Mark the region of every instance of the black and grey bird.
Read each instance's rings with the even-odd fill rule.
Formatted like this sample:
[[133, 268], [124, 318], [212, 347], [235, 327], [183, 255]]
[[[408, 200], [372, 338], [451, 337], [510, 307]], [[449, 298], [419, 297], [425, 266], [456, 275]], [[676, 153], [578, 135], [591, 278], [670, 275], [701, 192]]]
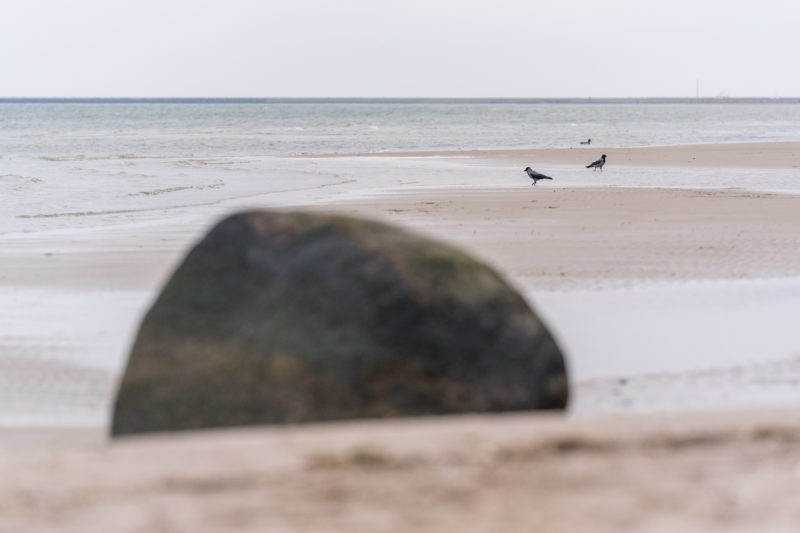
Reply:
[[585, 141], [581, 141], [580, 144], [585, 145], [589, 145], [591, 142], [591, 138], [589, 138]]
[[593, 168], [593, 170], [600, 169], [602, 172], [602, 167], [605, 165], [606, 161], [606, 154], [602, 154], [601, 159], [599, 159], [586, 166], [586, 168]]
[[530, 167], [526, 167], [524, 170], [533, 181], [532, 185], [536, 185], [537, 181], [542, 180], [550, 180], [554, 179], [550, 177], [537, 172]]

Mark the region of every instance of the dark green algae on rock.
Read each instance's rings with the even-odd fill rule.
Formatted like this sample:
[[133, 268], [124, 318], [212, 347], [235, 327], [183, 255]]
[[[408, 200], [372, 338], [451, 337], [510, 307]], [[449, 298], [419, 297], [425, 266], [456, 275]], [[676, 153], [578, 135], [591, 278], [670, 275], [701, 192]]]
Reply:
[[376, 222], [331, 215], [256, 211], [236, 214], [220, 222], [194, 247], [167, 283], [141, 324], [115, 403], [112, 433], [117, 434], [230, 426], [457, 413], [564, 408], [569, 397], [564, 359], [551, 335], [522, 298], [493, 269], [454, 248], [404, 230]]

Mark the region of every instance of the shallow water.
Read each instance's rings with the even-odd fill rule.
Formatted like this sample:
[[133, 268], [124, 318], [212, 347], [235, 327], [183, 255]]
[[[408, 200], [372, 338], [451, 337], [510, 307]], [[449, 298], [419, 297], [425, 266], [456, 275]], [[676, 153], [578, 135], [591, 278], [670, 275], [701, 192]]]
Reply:
[[747, 406], [787, 405], [800, 403], [800, 330], [796, 326], [796, 317], [800, 316], [800, 277], [758, 280], [689, 282], [652, 284], [624, 289], [585, 290], [562, 292], [529, 292], [529, 299], [551, 329], [568, 357], [573, 388], [572, 412], [578, 414], [630, 411], [725, 409]]

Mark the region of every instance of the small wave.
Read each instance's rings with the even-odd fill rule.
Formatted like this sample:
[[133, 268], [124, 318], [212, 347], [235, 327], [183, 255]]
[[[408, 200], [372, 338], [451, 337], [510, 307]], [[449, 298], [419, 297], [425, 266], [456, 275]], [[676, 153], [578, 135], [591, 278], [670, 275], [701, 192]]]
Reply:
[[188, 190], [194, 190], [217, 189], [225, 186], [223, 180], [218, 180], [215, 182], [207, 185], [197, 186], [179, 186], [145, 191], [141, 191], [137, 193], [131, 193], [127, 196], [155, 196], [157, 195]]
[[78, 155], [76, 156], [39, 156], [39, 159], [45, 161], [56, 162], [77, 161], [86, 160], [86, 156], [82, 155]]
[[174, 163], [176, 166], [193, 168], [206, 166], [206, 163], [204, 161], [196, 160], [180, 160]]
[[176, 187], [158, 189], [147, 191], [141, 191], [137, 193], [131, 193], [127, 196], [153, 196], [167, 193], [176, 192], [187, 190], [196, 189], [192, 186], [180, 186]]
[[150, 210], [148, 209], [139, 210], [135, 209], [128, 209], [126, 210], [89, 211], [56, 213], [46, 213], [30, 215], [17, 215], [17, 218], [26, 219], [56, 218], [65, 217], [72, 217], [95, 216], [114, 214], [123, 214], [140, 212]]
[[355, 183], [359, 180], [353, 179], [348, 179], [335, 182], [320, 185], [319, 188], [323, 188], [342, 185], [351, 183]]
[[175, 165], [182, 167], [193, 168], [200, 168], [212, 165], [223, 166], [241, 164], [241, 161], [229, 160], [205, 159], [184, 159], [175, 162]]
[[0, 180], [8, 179], [11, 180], [24, 180], [29, 181], [33, 183], [44, 183], [44, 180], [40, 178], [28, 176], [13, 174], [5, 174], [0, 176]]
[[141, 213], [159, 211], [163, 211], [171, 209], [182, 209], [207, 206], [218, 205], [222, 199], [219, 199], [210, 201], [185, 204], [134, 209], [109, 210], [99, 211], [83, 211], [55, 213], [44, 213], [29, 215], [17, 215], [16, 218], [27, 219], [39, 219], [69, 217], [85, 217], [122, 214]]
[[44, 161], [55, 162], [86, 161], [120, 160], [127, 160], [148, 159], [153, 156], [136, 155], [132, 154], [117, 154], [105, 156], [87, 156], [83, 154], [77, 154], [79, 155], [63, 156], [50, 156], [42, 155], [37, 158]]

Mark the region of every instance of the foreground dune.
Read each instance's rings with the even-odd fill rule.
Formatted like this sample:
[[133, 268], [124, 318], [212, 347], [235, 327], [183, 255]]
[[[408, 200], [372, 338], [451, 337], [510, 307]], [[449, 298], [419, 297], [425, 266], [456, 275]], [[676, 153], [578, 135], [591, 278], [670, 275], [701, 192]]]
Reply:
[[474, 416], [310, 425], [284, 428], [237, 430], [124, 439], [111, 444], [52, 453], [44, 451], [0, 455], [0, 531], [70, 532], [75, 531], [159, 531], [182, 532], [243, 531], [515, 531], [590, 532], [646, 531], [650, 532], [793, 531], [800, 522], [795, 496], [800, 484], [796, 469], [800, 458], [800, 421], [795, 411], [780, 411], [565, 420], [545, 415]]

